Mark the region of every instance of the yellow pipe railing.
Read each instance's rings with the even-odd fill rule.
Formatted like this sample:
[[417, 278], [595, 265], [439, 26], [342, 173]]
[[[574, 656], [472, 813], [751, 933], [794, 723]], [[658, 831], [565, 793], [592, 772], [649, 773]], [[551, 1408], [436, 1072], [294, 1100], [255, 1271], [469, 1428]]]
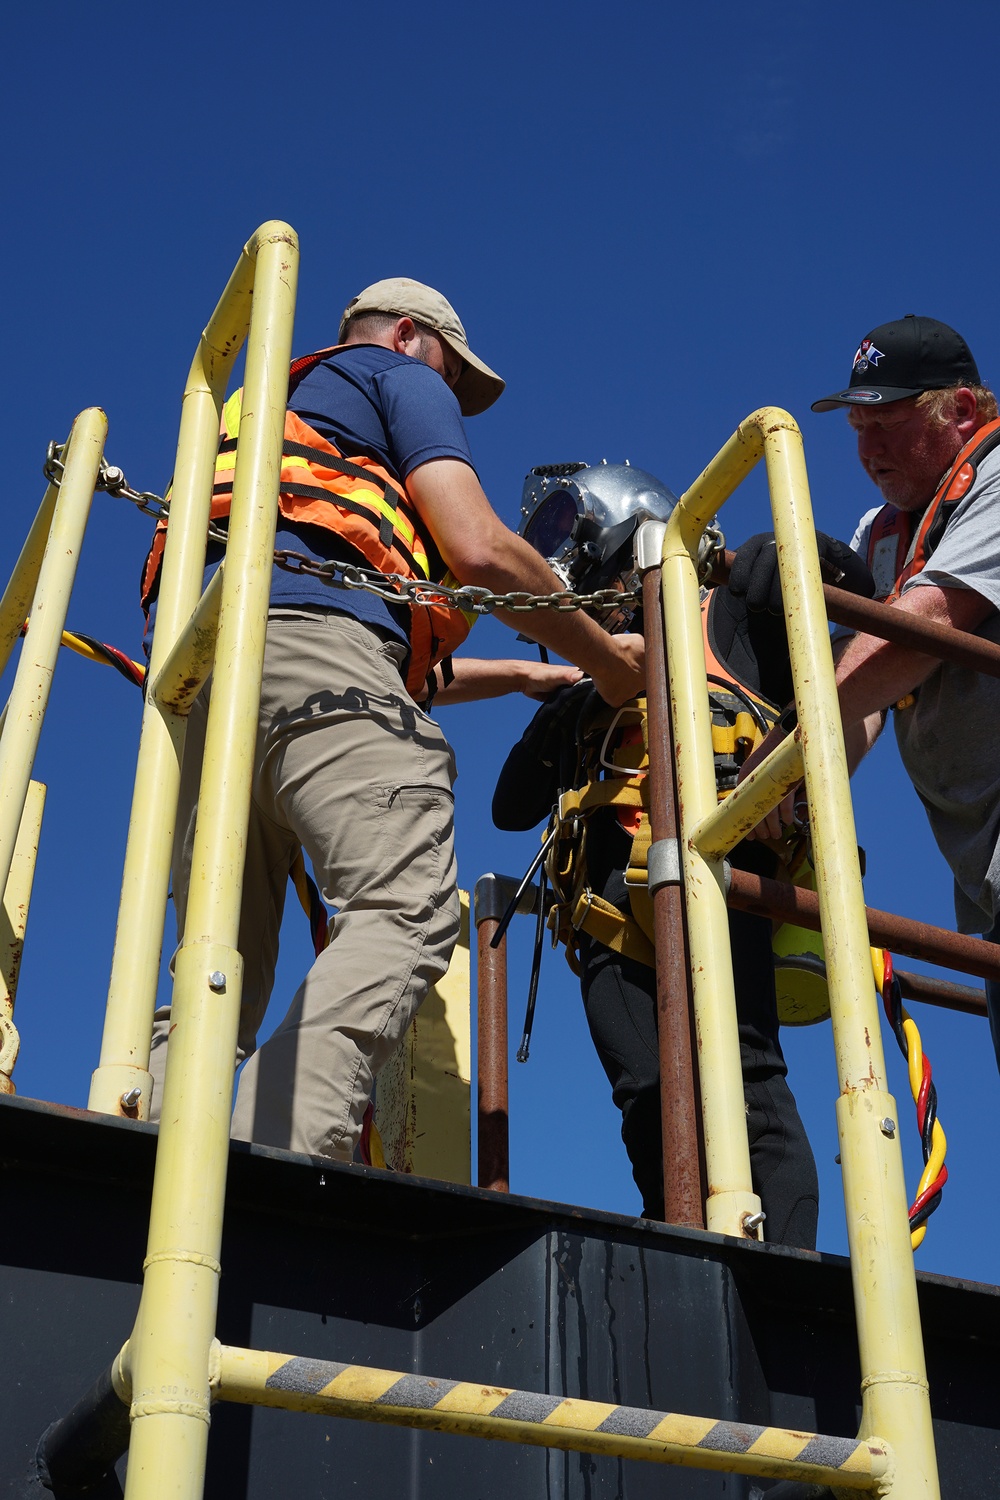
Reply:
[[[741, 820], [714, 812], [715, 788], [704, 680], [696, 578], [697, 548], [704, 526], [762, 455], [766, 461], [786, 619], [821, 914], [840, 1091], [837, 1109], [862, 1376], [862, 1434], [890, 1442], [896, 1463], [882, 1493], [903, 1500], [937, 1500], [939, 1491], [895, 1102], [885, 1090], [880, 1026], [873, 984], [848, 773], [801, 437], [795, 421], [784, 411], [767, 407], [751, 415], [682, 498], [667, 528], [664, 546], [664, 599], [675, 722], [687, 726], [677, 742], [685, 879], [710, 1185], [715, 1161], [734, 1162], [739, 1152], [719, 1146], [719, 1132], [744, 1134], [741, 1080], [732, 1073], [738, 1049], [730, 965], [719, 961], [729, 951], [721, 891], [721, 854]], [[779, 752], [757, 770], [771, 776], [771, 792], [744, 792], [742, 811], [776, 805], [784, 793], [797, 751], [789, 749], [782, 765]], [[708, 1225], [738, 1233], [743, 1184]]]
[[0, 603], [0, 672], [6, 670], [12, 651], [31, 607], [52, 522], [52, 518], [60, 488], [50, 481]]
[[715, 506], [698, 521], [689, 519], [685, 496], [675, 509], [664, 531], [662, 577], [667, 657], [673, 725], [685, 727], [675, 738], [678, 803], [683, 810], [680, 838], [703, 1117], [708, 1194], [705, 1206], [706, 1227], [713, 1232], [760, 1238], [761, 1204], [752, 1187], [722, 856], [707, 858], [690, 841], [690, 829], [701, 824], [718, 806], [699, 602], [697, 554], [701, 533]]
[[149, 688], [149, 696], [162, 712], [186, 716], [210, 676], [214, 666], [225, 565], [223, 561], [215, 571], [191, 618], [179, 636], [172, 650]]
[[710, 858], [726, 854], [757, 825], [768, 811], [802, 780], [803, 766], [800, 738], [797, 731], [767, 756], [730, 795], [691, 832], [691, 839], [703, 856]]
[[58, 654], [83, 537], [98, 476], [108, 422], [102, 410], [90, 407], [76, 418], [63, 456], [64, 468], [41, 561], [36, 561], [52, 486], [46, 494], [1, 605], [5, 638], [23, 623], [24, 613], [17, 617], [33, 574], [37, 581], [33, 591], [30, 628], [24, 641], [0, 739], [0, 891], [6, 887]]
[[46, 792], [45, 784], [32, 780], [29, 786], [0, 915], [0, 1093], [13, 1094], [16, 1090], [11, 1077], [19, 1049], [19, 1039], [13, 1016]]
[[[245, 843], [274, 540], [298, 259], [297, 237], [287, 225], [270, 223], [257, 232], [235, 274], [215, 316], [229, 331], [225, 357], [232, 358], [252, 291], [242, 412], [216, 654], [227, 670], [215, 674], [208, 723], [183, 946], [177, 957], [172, 1009], [173, 1026], [165, 1082], [141, 1307], [130, 1346], [132, 1422], [126, 1498], [132, 1500], [198, 1500], [202, 1492], [209, 1417], [209, 1356], [215, 1329], [223, 1208], [242, 971], [237, 943]], [[190, 609], [173, 609], [167, 649], [152, 664], [156, 675]], [[200, 457], [208, 468], [208, 439]]]
[[213, 1394], [220, 1400], [449, 1432], [469, 1436], [711, 1471], [731, 1472], [833, 1485], [847, 1493], [877, 1493], [892, 1467], [892, 1455], [883, 1443], [858, 1441], [781, 1428], [755, 1426], [690, 1415], [643, 1410], [596, 1401], [519, 1391], [479, 1381], [466, 1382], [217, 1345], [213, 1352]]
[[[152, 1083], [148, 1064], [168, 891], [187, 712], [160, 706], [146, 695], [100, 1061], [92, 1080], [88, 1107], [105, 1113], [123, 1114], [123, 1098], [139, 1090], [138, 1104], [128, 1112], [148, 1119]], [[151, 647], [150, 681], [155, 683], [202, 594], [207, 534], [221, 415], [227, 383], [249, 325], [259, 247], [266, 243], [287, 243], [291, 230], [277, 222], [265, 224], [249, 241], [201, 338], [185, 385], [154, 634]]]

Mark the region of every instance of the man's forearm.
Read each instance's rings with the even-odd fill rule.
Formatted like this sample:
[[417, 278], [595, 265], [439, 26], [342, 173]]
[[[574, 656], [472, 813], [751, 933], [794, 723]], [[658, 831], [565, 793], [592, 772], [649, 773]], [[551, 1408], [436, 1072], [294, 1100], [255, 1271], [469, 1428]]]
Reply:
[[[544, 595], [559, 591], [562, 586], [540, 555], [525, 540], [507, 528], [492, 509], [471, 467], [457, 460], [438, 459], [420, 466], [409, 475], [406, 486], [450, 570], [461, 583], [487, 587], [492, 593], [522, 592]], [[606, 700], [617, 705], [638, 693], [645, 683], [642, 639], [635, 636], [610, 637], [583, 612], [561, 613], [546, 609], [524, 614], [497, 609], [497, 617], [514, 630], [524, 632], [586, 671]]]
[[573, 667], [516, 659], [504, 659], [457, 657], [453, 659], [451, 680], [444, 685], [441, 665], [434, 669], [440, 683], [433, 699], [434, 707], [477, 701], [513, 693], [521, 693], [539, 700], [580, 679], [581, 672]]
[[[495, 616], [516, 631], [521, 632], [579, 666], [593, 676], [605, 669], [614, 656], [611, 639], [592, 618], [580, 611], [558, 613], [548, 608], [522, 613], [497, 608]], [[488, 555], [466, 561], [459, 576], [461, 582], [489, 588], [492, 593], [527, 592], [543, 595], [561, 591], [564, 586], [537, 552], [525, 541], [500, 523]]]
[[[899, 646], [870, 635], [858, 634], [847, 641], [837, 661], [836, 678], [845, 731], [882, 713], [912, 692], [940, 665], [939, 659], [931, 655]], [[993, 606], [977, 592], [968, 589], [944, 588], [929, 584], [913, 587], [891, 605], [894, 609], [961, 630], [974, 631], [993, 611]]]

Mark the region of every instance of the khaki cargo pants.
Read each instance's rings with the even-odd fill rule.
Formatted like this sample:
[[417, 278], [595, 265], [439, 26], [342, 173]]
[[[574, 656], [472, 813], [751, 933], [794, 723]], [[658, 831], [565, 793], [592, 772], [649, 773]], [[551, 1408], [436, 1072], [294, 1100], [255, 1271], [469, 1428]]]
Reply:
[[[454, 756], [441, 730], [408, 696], [398, 672], [405, 648], [347, 616], [333, 612], [273, 610], [269, 619], [255, 763], [239, 946], [246, 964], [236, 1064], [246, 1059], [240, 1075], [232, 1126], [234, 1138], [350, 1161], [374, 1079], [401, 1040], [431, 984], [444, 972], [460, 928], [453, 839]], [[275, 1033], [257, 1050], [256, 1037], [271, 994], [289, 867], [301, 844], [326, 901], [337, 909], [328, 946], [309, 971]], [[203, 693], [191, 715], [183, 770], [173, 872], [178, 932], [183, 933], [207, 707]], [[158, 1116], [169, 1026], [169, 1007], [157, 1011], [150, 1068], [154, 1076], [153, 1119]]]

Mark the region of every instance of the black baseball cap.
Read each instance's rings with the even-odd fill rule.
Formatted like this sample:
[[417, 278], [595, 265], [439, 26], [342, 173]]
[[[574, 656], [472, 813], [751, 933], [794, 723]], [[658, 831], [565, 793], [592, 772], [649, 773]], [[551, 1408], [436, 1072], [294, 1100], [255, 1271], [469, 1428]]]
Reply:
[[980, 385], [981, 381], [976, 363], [964, 339], [952, 328], [934, 319], [910, 314], [900, 320], [878, 326], [862, 340], [855, 354], [848, 388], [813, 403], [811, 409], [817, 412], [833, 410], [839, 406], [886, 404], [931, 390], [961, 385]]

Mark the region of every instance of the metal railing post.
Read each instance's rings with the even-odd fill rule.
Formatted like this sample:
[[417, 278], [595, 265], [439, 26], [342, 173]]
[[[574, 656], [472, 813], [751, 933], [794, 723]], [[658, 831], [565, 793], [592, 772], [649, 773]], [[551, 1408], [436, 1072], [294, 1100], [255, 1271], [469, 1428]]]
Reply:
[[51, 526], [52, 518], [60, 488], [50, 481], [0, 602], [0, 672], [5, 670], [22, 627], [31, 607]]
[[[666, 524], [662, 556], [662, 590], [678, 799], [682, 814], [680, 843], [698, 1051], [707, 1187], [704, 1222], [710, 1231], [759, 1238], [760, 1199], [753, 1193], [722, 855], [705, 857], [690, 839], [690, 830], [718, 805], [716, 786], [696, 562], [699, 539], [715, 508], [701, 516], [691, 514], [685, 495]], [[753, 1218], [759, 1227], [746, 1227]]]
[[[668, 638], [684, 671], [684, 654], [700, 659], [700, 640], [670, 640], [675, 617], [678, 635], [691, 630], [694, 563], [700, 534], [708, 520], [763, 454], [767, 467], [802, 750], [840, 1090], [837, 1111], [862, 1378], [862, 1433], [891, 1443], [895, 1467], [883, 1493], [904, 1500], [937, 1500], [939, 1489], [895, 1102], [885, 1090], [881, 1033], [872, 974], [846, 758], [801, 436], [793, 419], [780, 409], [768, 408], [752, 413], [682, 499], [668, 526], [665, 552], [679, 585], [688, 595], [685, 616], [672, 607], [664, 567]], [[698, 1003], [699, 967], [719, 960], [705, 945], [704, 923], [696, 941], [691, 916], [707, 883], [706, 867], [717, 876], [721, 851], [706, 859], [695, 846], [719, 850], [714, 834], [728, 814], [712, 820], [707, 790], [692, 776], [698, 796], [689, 803], [684, 787], [685, 877], [693, 876], [689, 924]], [[712, 1155], [717, 1120], [705, 1107], [707, 1149]], [[695, 769], [706, 783], [709, 760]], [[730, 816], [728, 839], [739, 836]], [[794, 751], [784, 755], [790, 769]]]
[[[123, 1097], [139, 1090], [138, 1103], [128, 1109], [129, 1116], [148, 1119], [152, 1083], [148, 1065], [167, 901], [188, 706], [176, 711], [156, 703], [147, 689], [124, 866], [122, 888], [99, 1065], [93, 1075], [88, 1105], [90, 1109], [112, 1114], [124, 1114]], [[200, 339], [184, 389], [167, 530], [151, 651], [149, 683], [154, 684], [202, 594], [207, 535], [222, 407], [229, 378], [249, 325], [258, 248], [270, 235], [288, 233], [283, 225], [265, 224], [248, 243]]]
[[[6, 720], [0, 742], [0, 891], [6, 887], [61, 641], [84, 533], [99, 473], [108, 420], [101, 409], [89, 408], [76, 417], [63, 458], [64, 470], [34, 591], [29, 632], [25, 639], [6, 712]], [[16, 570], [25, 586], [34, 568], [42, 520], [49, 503], [47, 493]], [[23, 595], [16, 588], [9, 604], [10, 616]]]
[[256, 257], [242, 414], [218, 635], [218, 660], [207, 727], [184, 945], [177, 957], [172, 1032], [159, 1137], [142, 1300], [130, 1351], [133, 1399], [126, 1500], [198, 1500], [202, 1493], [210, 1409], [210, 1355], [215, 1323], [233, 1079], [242, 975], [237, 943], [254, 748], [271, 575], [298, 261], [297, 239], [289, 226], [271, 222], [258, 231], [245, 253]]
[[[693, 1003], [681, 887], [678, 879], [662, 884], [650, 880], [656, 955], [655, 977], [660, 1074], [661, 1126], [665, 1222], [704, 1228], [704, 1205], [707, 1194], [703, 1179], [699, 1100], [693, 1033]], [[636, 562], [642, 577], [643, 610], [647, 671], [647, 708], [651, 841], [661, 849], [678, 852], [676, 790], [662, 611], [660, 607], [663, 524], [647, 521], [637, 535]]]
[[13, 1016], [46, 792], [45, 784], [32, 780], [29, 784], [25, 805], [0, 914], [0, 1093], [12, 1094], [16, 1091], [11, 1077], [18, 1054], [19, 1038]]
[[477, 933], [477, 1040], [476, 1063], [477, 1091], [477, 1182], [480, 1187], [503, 1193], [509, 1192], [508, 1002], [507, 985], [507, 946], [505, 933], [496, 947], [491, 945], [510, 892], [503, 877], [485, 875], [477, 882], [474, 895], [474, 917]]

